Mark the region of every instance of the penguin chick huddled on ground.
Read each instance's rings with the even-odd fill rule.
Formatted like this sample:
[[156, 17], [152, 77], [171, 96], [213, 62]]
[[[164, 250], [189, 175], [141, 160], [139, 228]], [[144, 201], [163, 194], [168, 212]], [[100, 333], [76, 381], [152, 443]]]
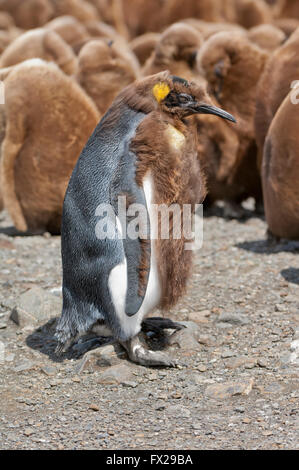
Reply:
[[126, 57], [111, 41], [102, 39], [90, 40], [82, 49], [78, 57], [79, 63], [78, 72], [76, 77], [79, 83], [86, 92], [93, 100], [102, 116], [105, 113], [116, 96], [121, 90], [134, 81], [137, 77], [134, 70], [126, 59]]
[[[57, 352], [65, 350], [78, 338], [93, 329], [99, 334], [113, 335], [123, 345], [132, 361], [148, 366], [157, 365], [171, 366], [175, 363], [163, 353], [147, 350], [142, 346], [138, 337], [144, 318], [155, 308], [167, 309], [176, 303], [183, 293], [190, 273], [192, 255], [190, 250], [185, 250], [186, 236], [180, 232], [179, 237], [168, 232], [162, 237], [162, 231], [154, 216], [155, 205], [161, 208], [177, 204], [181, 216], [184, 204], [194, 205], [202, 202], [206, 194], [204, 175], [197, 156], [197, 133], [193, 119], [185, 119], [197, 113], [214, 114], [234, 122], [232, 115], [213, 106], [204, 88], [166, 72], [162, 72], [134, 83], [121, 92], [94, 131], [79, 159], [72, 175], [65, 197], [62, 226], [63, 298], [63, 311], [56, 328]], [[138, 236], [129, 234], [129, 227], [136, 204], [143, 209], [143, 229]], [[119, 197], [125, 197], [125, 205], [128, 209], [124, 218], [118, 209]], [[174, 229], [181, 229], [181, 222], [168, 219]], [[108, 217], [103, 221], [103, 209]]]

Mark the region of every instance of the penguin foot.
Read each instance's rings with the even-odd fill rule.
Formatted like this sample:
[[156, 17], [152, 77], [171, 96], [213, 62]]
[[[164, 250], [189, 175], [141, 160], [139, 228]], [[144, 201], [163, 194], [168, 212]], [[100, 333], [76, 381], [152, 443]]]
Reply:
[[183, 325], [166, 318], [158, 317], [151, 317], [146, 319], [142, 322], [142, 323], [141, 327], [143, 332], [147, 333], [148, 332], [161, 333], [161, 330], [167, 329], [180, 330], [186, 327]]
[[177, 363], [176, 361], [169, 357], [165, 353], [158, 351], [154, 351], [146, 349], [141, 343], [138, 337], [137, 336], [127, 341], [121, 343], [126, 350], [130, 359], [134, 362], [140, 364], [144, 366], [155, 366], [172, 367], [176, 367]]
[[103, 345], [103, 338], [93, 338], [88, 340], [80, 342], [80, 341], [71, 348], [78, 357], [83, 355], [87, 352], [98, 347]]

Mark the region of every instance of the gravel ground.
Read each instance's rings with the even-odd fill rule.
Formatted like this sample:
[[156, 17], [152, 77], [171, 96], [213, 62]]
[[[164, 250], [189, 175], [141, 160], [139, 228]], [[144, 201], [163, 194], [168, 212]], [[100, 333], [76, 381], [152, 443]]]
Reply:
[[[167, 342], [169, 353], [179, 359], [181, 365], [174, 369], [149, 369], [130, 363], [116, 346], [110, 345], [94, 350], [83, 357], [77, 357], [74, 350], [59, 362], [52, 353], [55, 346], [52, 336], [54, 322], [49, 318], [59, 314], [61, 277], [60, 238], [48, 236], [16, 236], [6, 215], [0, 213], [0, 368], [0, 448], [5, 449], [291, 449], [298, 448], [298, 372], [299, 332], [298, 328], [299, 296], [298, 243], [289, 241], [270, 246], [265, 240], [266, 222], [255, 216], [249, 216], [245, 221], [225, 220], [220, 206], [204, 218], [204, 246], [195, 256], [194, 272], [187, 294], [168, 316], [178, 321], [189, 321], [186, 328], [177, 333], [167, 331], [164, 338], [152, 336], [153, 348]], [[18, 314], [19, 326], [10, 319], [11, 311]], [[35, 313], [32, 317], [26, 316], [26, 310]]]

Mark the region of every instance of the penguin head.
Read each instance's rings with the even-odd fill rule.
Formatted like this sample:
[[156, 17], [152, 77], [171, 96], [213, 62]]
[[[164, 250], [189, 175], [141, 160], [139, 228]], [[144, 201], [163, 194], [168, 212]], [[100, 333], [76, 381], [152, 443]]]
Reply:
[[157, 44], [155, 50], [155, 60], [159, 63], [165, 64], [168, 67], [172, 62], [182, 61], [187, 63], [192, 68], [195, 64], [196, 55], [203, 42], [201, 33], [192, 26], [182, 22], [178, 22], [173, 24], [165, 30]]
[[157, 79], [152, 88], [152, 93], [156, 101], [159, 108], [165, 113], [174, 115], [181, 119], [196, 114], [212, 114], [233, 122], [236, 122], [235, 118], [230, 114], [223, 110], [213, 105], [212, 101], [207, 93], [204, 85], [196, 84], [193, 82], [189, 82], [183, 78], [164, 73], [164, 77], [161, 81], [158, 76], [163, 74], [158, 74], [157, 73]]

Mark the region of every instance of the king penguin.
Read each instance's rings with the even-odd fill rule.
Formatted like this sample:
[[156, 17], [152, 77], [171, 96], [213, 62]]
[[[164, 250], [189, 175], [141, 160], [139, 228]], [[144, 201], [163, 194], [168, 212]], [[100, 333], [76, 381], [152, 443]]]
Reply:
[[[63, 276], [63, 309], [56, 328], [57, 352], [66, 351], [80, 336], [92, 331], [102, 335], [110, 335], [116, 338], [126, 350], [130, 359], [135, 362], [147, 366], [174, 366], [175, 362], [163, 352], [150, 350], [143, 346], [138, 336], [145, 318], [156, 308], [167, 310], [183, 295], [191, 269], [192, 252], [185, 249], [185, 236], [162, 238], [154, 207], [177, 205], [182, 209], [184, 205], [200, 204], [206, 196], [205, 176], [197, 157], [197, 129], [191, 116], [198, 113], [211, 114], [235, 122], [233, 116], [213, 105], [205, 90], [201, 86], [172, 75], [166, 71], [135, 82], [121, 92], [97, 126], [82, 152], [73, 171], [64, 200], [61, 235]], [[142, 236], [128, 236], [127, 229], [132, 217], [127, 210], [125, 218], [119, 214], [119, 197], [125, 198], [126, 209], [135, 204], [144, 209], [146, 226]], [[105, 219], [105, 235], [97, 229]]]

